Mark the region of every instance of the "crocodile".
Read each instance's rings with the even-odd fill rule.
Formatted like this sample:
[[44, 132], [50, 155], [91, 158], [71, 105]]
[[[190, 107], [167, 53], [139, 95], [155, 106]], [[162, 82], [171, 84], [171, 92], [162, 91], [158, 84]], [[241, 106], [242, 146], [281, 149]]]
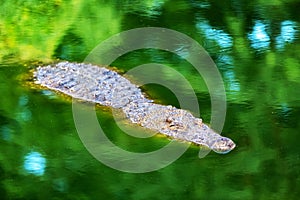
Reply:
[[231, 139], [220, 135], [203, 122], [202, 119], [194, 117], [189, 111], [177, 108], [170, 105], [161, 105], [146, 97], [138, 86], [132, 83], [127, 79], [116, 72], [106, 67], [83, 63], [59, 62], [59, 63], [42, 66], [37, 67], [33, 73], [34, 77], [35, 83], [50, 89], [61, 92], [75, 98], [122, 110], [126, 116], [131, 122], [160, 133], [174, 139], [190, 142], [199, 145], [207, 147], [217, 153], [224, 154], [229, 152], [237, 146]]

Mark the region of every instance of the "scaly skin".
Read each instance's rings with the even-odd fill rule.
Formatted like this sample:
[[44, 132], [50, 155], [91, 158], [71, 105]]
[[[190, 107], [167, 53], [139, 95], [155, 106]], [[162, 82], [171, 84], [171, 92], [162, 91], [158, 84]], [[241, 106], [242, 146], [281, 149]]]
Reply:
[[138, 87], [117, 73], [109, 69], [88, 64], [78, 63], [61, 62], [54, 65], [50, 65], [42, 67], [38, 67], [34, 73], [35, 82], [50, 89], [62, 92], [75, 98], [84, 100], [115, 108], [121, 108], [129, 120], [142, 126], [159, 132], [172, 138], [195, 143], [196, 144], [203, 145], [218, 153], [227, 153], [235, 148], [235, 143], [230, 139], [219, 135], [202, 122], [202, 120], [193, 116], [190, 112], [170, 106], [159, 105], [146, 98]]
[[231, 139], [221, 136], [208, 127], [206, 124], [202, 123], [202, 120], [194, 117], [191, 113], [185, 110], [176, 108], [171, 106], [165, 106], [147, 102], [139, 104], [131, 103], [122, 108], [127, 117], [134, 123], [137, 123], [144, 127], [157, 131], [170, 137], [186, 141], [192, 142], [196, 144], [203, 145], [209, 148], [218, 153], [227, 153], [236, 147], [234, 143]]

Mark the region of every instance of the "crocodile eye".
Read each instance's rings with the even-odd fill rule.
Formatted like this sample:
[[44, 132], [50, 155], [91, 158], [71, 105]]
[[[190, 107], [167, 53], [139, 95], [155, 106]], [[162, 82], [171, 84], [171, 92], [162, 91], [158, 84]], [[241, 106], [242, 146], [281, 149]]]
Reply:
[[172, 121], [171, 117], [168, 117], [165, 121], [168, 123], [172, 123], [173, 119]]

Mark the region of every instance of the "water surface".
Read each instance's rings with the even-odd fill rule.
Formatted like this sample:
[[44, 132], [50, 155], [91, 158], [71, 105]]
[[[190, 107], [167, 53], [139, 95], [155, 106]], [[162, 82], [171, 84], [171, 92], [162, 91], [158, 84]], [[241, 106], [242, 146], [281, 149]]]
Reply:
[[[24, 2], [6, 1], [1, 3], [0, 38], [0, 118], [0, 199], [295, 199], [299, 198], [300, 176], [299, 118], [300, 110], [300, 52], [299, 29], [300, 21], [298, 10], [300, 5], [298, 1], [193, 1], [127, 1], [123, 2], [105, 1], [47, 1], [43, 3], [34, 0]], [[152, 26], [168, 28], [181, 32], [193, 38], [206, 49], [216, 64], [224, 81], [227, 99], [227, 109], [225, 125], [222, 134], [233, 139], [237, 144], [237, 148], [225, 156], [212, 152], [203, 159], [198, 158], [199, 147], [192, 146], [177, 160], [169, 166], [154, 172], [138, 174], [125, 173], [109, 168], [91, 156], [80, 140], [74, 125], [71, 100], [48, 90], [32, 88], [28, 83], [27, 75], [32, 68], [58, 59], [81, 62], [100, 42], [119, 32], [145, 26]], [[177, 70], [189, 80], [197, 95], [203, 120], [209, 123], [211, 115], [211, 104], [208, 91], [202, 78], [186, 60], [168, 52], [157, 50], [142, 50], [132, 52], [120, 57], [113, 63], [120, 71], [125, 72], [141, 64], [154, 62], [164, 64]], [[100, 106], [97, 110], [97, 116], [109, 138], [117, 145], [129, 151], [146, 152], [158, 149], [170, 142], [167, 138], [153, 137], [145, 139], [132, 138], [117, 127], [109, 109]], [[155, 85], [147, 85], [142, 89], [159, 103], [180, 106], [173, 93], [163, 87]], [[165, 79], [172, 81], [170, 74], [159, 72]]]

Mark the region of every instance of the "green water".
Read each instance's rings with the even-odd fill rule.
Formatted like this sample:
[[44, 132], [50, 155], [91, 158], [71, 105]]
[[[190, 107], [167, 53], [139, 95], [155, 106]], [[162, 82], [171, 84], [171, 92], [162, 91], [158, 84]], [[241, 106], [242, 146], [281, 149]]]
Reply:
[[[258, 1], [164, 1], [155, 0], [141, 1], [66, 1], [56, 0], [40, 2], [35, 0], [27, 1], [6, 0], [0, 3], [0, 115], [0, 199], [298, 199], [300, 192], [300, 147], [299, 143], [300, 85], [300, 19], [298, 11], [300, 3], [296, 0]], [[225, 156], [211, 152], [201, 160], [198, 156], [199, 147], [192, 146], [177, 160], [168, 166], [154, 172], [135, 174], [122, 172], [108, 167], [97, 160], [88, 152], [80, 140], [74, 124], [72, 112], [72, 103], [64, 97], [46, 90], [37, 89], [30, 86], [25, 75], [34, 67], [58, 59], [81, 62], [99, 43], [117, 33], [134, 28], [151, 26], [169, 28], [190, 36], [206, 49], [216, 64], [223, 78], [227, 99], [227, 108], [226, 119], [222, 135], [232, 138], [237, 144], [237, 148]], [[186, 60], [166, 51], [154, 50], [142, 50], [129, 53], [118, 58], [112, 65], [125, 72], [139, 65], [152, 62], [164, 64], [175, 69], [186, 77], [194, 88], [199, 102], [202, 118], [209, 123], [211, 115], [211, 104], [208, 91], [202, 78]], [[142, 152], [154, 151], [169, 143], [169, 139], [158, 137], [139, 139], [128, 136], [117, 127], [109, 110], [99, 106], [97, 110], [98, 118], [106, 134], [118, 146], [129, 151]], [[160, 86], [148, 85], [143, 88], [152, 98], [161, 103], [180, 106], [173, 93]], [[174, 79], [167, 73], [161, 73], [167, 81]]]

